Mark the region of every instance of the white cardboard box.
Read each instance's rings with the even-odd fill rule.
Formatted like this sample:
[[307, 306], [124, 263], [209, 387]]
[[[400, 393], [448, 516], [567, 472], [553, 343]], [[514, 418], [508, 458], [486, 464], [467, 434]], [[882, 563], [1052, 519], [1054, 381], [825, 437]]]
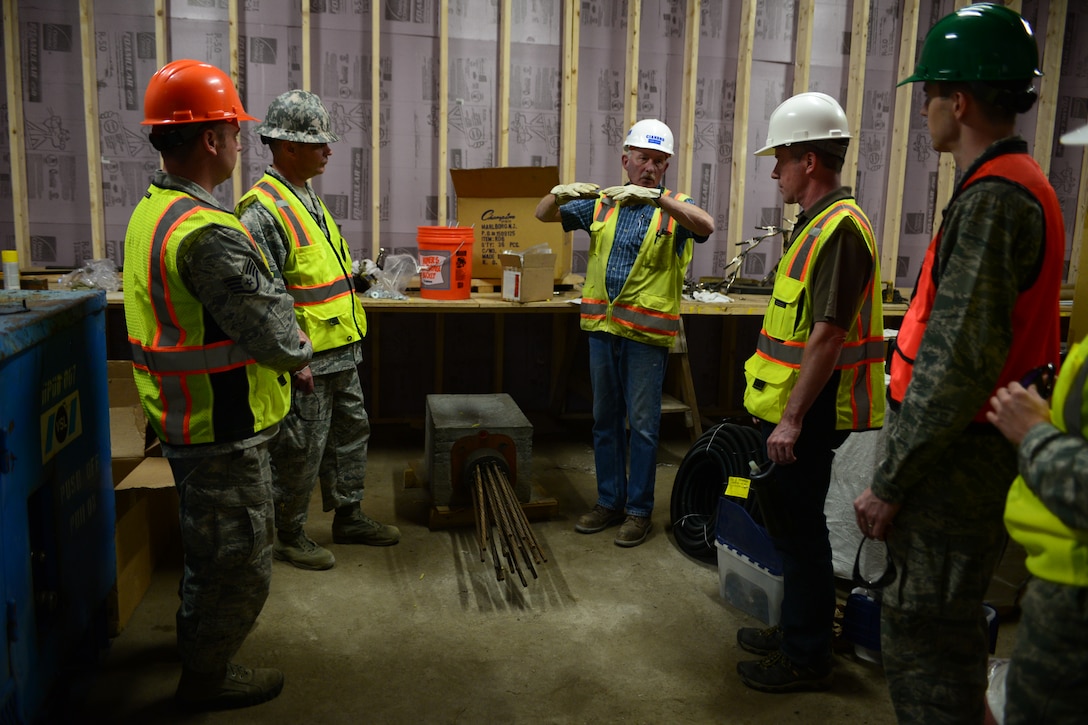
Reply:
[[555, 253], [522, 253], [503, 251], [499, 257], [502, 268], [502, 280], [501, 297], [505, 300], [520, 302], [530, 302], [550, 299], [554, 291], [553, 271], [556, 257]]

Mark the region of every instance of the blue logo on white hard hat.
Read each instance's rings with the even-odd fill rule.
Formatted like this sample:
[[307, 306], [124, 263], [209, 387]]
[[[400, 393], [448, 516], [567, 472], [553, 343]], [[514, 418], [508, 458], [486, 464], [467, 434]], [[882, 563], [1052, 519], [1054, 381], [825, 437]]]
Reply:
[[648, 135], [645, 137], [647, 143], [651, 144], [660, 145], [664, 145], [664, 139], [662, 136], [654, 135]]

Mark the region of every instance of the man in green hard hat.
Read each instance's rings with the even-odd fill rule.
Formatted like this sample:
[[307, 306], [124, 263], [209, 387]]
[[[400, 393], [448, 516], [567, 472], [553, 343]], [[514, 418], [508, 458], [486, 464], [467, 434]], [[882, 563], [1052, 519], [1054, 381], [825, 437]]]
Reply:
[[900, 723], [983, 722], [989, 645], [982, 601], [1007, 539], [1002, 520], [1007, 493], [1017, 471], [1017, 451], [986, 418], [997, 390], [1060, 358], [1059, 299], [1065, 236], [1061, 210], [1053, 188], [1014, 129], [1017, 115], [1029, 111], [1036, 98], [1033, 81], [1039, 76], [1036, 40], [1023, 17], [1003, 6], [985, 3], [967, 6], [938, 21], [926, 37], [914, 74], [900, 83], [924, 83], [923, 110], [934, 149], [951, 154], [961, 176], [922, 263], [918, 280], [891, 355], [887, 447], [872, 483], [854, 502], [858, 525], [866, 536], [886, 540], [900, 578], [882, 592], [881, 649], [892, 700]]

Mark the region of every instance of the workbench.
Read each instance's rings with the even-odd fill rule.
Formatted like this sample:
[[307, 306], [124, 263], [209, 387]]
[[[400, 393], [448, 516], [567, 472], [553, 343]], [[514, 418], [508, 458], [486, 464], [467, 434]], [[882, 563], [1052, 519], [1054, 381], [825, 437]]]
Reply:
[[[546, 301], [523, 303], [504, 301], [498, 292], [474, 293], [466, 300], [429, 300], [412, 293], [404, 300], [362, 298], [368, 326], [359, 373], [372, 421], [422, 423], [427, 394], [509, 393], [526, 413], [545, 412], [588, 417], [591, 409], [588, 396], [586, 335], [579, 330], [579, 291], [567, 291]], [[738, 295], [730, 303], [706, 303], [684, 299], [680, 308], [686, 333], [691, 378], [704, 422], [743, 414], [743, 362], [752, 354], [768, 298], [764, 295]], [[121, 293], [110, 293], [107, 321], [107, 347], [111, 359], [130, 359]], [[897, 328], [907, 305], [885, 304], [885, 328]], [[1063, 327], [1069, 312], [1063, 307]]]

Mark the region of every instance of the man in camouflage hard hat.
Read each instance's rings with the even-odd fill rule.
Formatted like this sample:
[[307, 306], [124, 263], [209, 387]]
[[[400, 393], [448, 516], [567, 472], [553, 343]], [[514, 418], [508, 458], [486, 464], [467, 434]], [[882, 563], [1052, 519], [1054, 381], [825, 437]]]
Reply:
[[293, 376], [291, 408], [271, 446], [277, 532], [273, 551], [275, 558], [306, 570], [326, 570], [335, 564], [334, 554], [311, 539], [304, 529], [314, 486], [320, 481], [323, 511], [334, 511], [331, 540], [338, 544], [393, 545], [401, 539], [399, 529], [373, 520], [361, 510], [370, 430], [357, 368], [361, 360], [361, 341], [366, 332], [366, 315], [354, 291], [352, 261], [346, 240], [341, 236], [338, 225], [309, 182], [324, 171], [331, 153], [329, 144], [339, 139], [332, 129], [329, 115], [318, 96], [302, 90], [291, 90], [274, 99], [256, 132], [274, 157], [264, 176], [241, 199], [235, 212], [267, 255], [278, 281], [294, 299], [296, 319], [313, 341], [314, 355], [310, 365]]
[[1017, 450], [988, 421], [993, 393], [1046, 364], [1059, 362], [1059, 299], [1065, 236], [1061, 210], [1053, 188], [1014, 129], [1017, 114], [1028, 111], [1036, 98], [1032, 80], [1039, 76], [1037, 47], [1030, 27], [1019, 14], [1001, 5], [982, 3], [965, 7], [939, 20], [927, 35], [915, 72], [901, 83], [923, 82], [923, 110], [935, 150], [951, 154], [962, 175], [924, 258], [910, 304], [891, 354], [887, 446], [871, 486], [854, 501], [857, 523], [865, 535], [886, 540], [900, 579], [884, 590], [881, 611], [881, 650], [891, 696], [900, 722], [983, 722], [988, 658], [983, 599], [1006, 540], [1002, 519], [1007, 493], [1017, 471]]

